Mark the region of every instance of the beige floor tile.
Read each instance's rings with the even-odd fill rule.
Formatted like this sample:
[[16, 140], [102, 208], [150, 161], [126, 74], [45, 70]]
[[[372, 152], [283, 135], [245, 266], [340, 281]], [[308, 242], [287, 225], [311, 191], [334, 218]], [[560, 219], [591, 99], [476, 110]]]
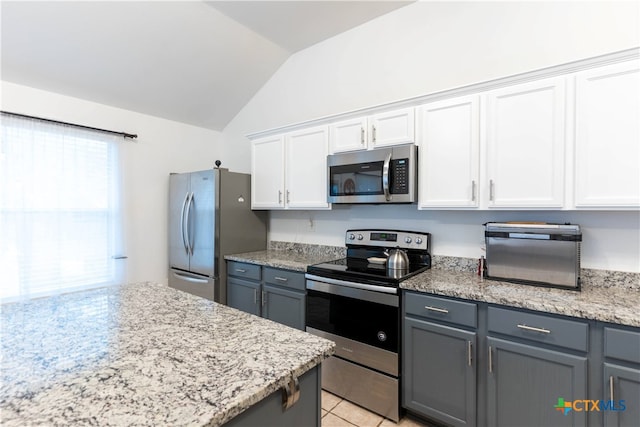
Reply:
[[350, 423], [331, 413], [329, 413], [324, 417], [322, 418], [321, 423], [321, 427], [354, 427], [354, 425]]
[[373, 427], [378, 426], [383, 419], [383, 417], [373, 413], [359, 406], [345, 400], [344, 400], [331, 410], [332, 413], [350, 422], [351, 423], [361, 427]]
[[329, 412], [323, 409], [321, 409], [321, 418], [322, 418], [329, 413]]
[[380, 427], [431, 427], [431, 425], [425, 422], [412, 417], [405, 416], [397, 423], [390, 420], [386, 419], [378, 426]]
[[343, 400], [339, 397], [323, 390], [322, 389], [321, 396], [321, 408], [330, 411]]

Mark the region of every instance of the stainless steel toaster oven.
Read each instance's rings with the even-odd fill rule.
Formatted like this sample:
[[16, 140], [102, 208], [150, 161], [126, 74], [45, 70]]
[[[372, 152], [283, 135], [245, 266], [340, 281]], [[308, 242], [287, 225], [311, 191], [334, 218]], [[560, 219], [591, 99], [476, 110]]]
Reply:
[[528, 284], [559, 287], [580, 290], [580, 247], [582, 236], [579, 225], [565, 224], [535, 223], [496, 223], [490, 222], [485, 225], [486, 257], [486, 278]]

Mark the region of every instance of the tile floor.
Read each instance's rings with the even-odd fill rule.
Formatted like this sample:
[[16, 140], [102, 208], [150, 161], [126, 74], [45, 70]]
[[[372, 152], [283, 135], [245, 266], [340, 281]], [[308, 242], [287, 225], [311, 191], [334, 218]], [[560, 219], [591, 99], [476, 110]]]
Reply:
[[322, 410], [322, 427], [404, 427], [432, 427], [431, 425], [417, 419], [406, 416], [397, 423], [384, 418], [361, 407], [343, 399], [326, 391], [322, 390], [321, 404]]

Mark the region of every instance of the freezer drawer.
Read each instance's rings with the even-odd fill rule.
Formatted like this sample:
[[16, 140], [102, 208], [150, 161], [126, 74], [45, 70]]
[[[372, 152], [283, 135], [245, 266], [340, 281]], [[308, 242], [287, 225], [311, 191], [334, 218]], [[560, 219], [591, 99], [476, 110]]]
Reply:
[[216, 279], [179, 270], [169, 269], [169, 278], [168, 282], [169, 286], [186, 292], [212, 300], [214, 300], [214, 291], [216, 283]]

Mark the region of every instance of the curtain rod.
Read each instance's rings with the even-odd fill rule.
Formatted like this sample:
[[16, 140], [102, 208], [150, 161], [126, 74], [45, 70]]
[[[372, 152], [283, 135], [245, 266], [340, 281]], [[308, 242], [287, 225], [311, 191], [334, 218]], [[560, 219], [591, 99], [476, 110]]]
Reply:
[[52, 123], [69, 126], [96, 131], [123, 136], [125, 138], [136, 139], [138, 134], [132, 134], [93, 127], [82, 125], [66, 122], [43, 118], [33, 116], [10, 112], [4, 111], [0, 111], [2, 114], [14, 116], [24, 118], [35, 119], [50, 123]]

